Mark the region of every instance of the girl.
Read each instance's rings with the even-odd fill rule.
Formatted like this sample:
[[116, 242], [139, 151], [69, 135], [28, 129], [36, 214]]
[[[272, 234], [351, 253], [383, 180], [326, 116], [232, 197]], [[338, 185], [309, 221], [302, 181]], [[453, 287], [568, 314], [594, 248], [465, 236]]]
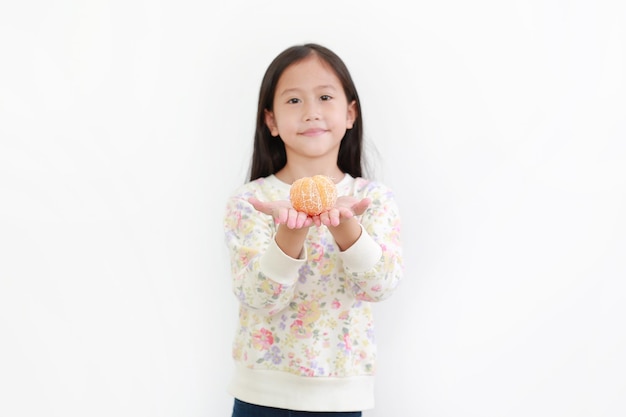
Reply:
[[[393, 292], [402, 274], [399, 213], [391, 191], [381, 184], [362, 178], [363, 122], [358, 94], [346, 66], [336, 54], [321, 45], [306, 44], [289, 48], [276, 57], [266, 71], [260, 90], [256, 129], [249, 182], [241, 187], [228, 202], [225, 217], [226, 242], [230, 252], [234, 292], [240, 303], [239, 324], [233, 347], [236, 369], [228, 391], [235, 397], [233, 417], [254, 416], [361, 416], [361, 411], [374, 406], [373, 376], [375, 371], [375, 349], [371, 303], [383, 300]], [[299, 178], [318, 174], [326, 175], [335, 181], [339, 197], [334, 208], [315, 216], [296, 211], [289, 202], [290, 185]]]

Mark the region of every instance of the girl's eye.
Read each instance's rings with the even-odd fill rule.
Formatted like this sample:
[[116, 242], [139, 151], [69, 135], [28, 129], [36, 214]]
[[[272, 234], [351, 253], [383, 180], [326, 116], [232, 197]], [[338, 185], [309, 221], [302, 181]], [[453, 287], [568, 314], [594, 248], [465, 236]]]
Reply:
[[328, 95], [323, 95], [319, 98], [323, 101], [328, 101], [332, 99], [332, 97]]
[[300, 102], [300, 100], [296, 98], [292, 98], [288, 100], [287, 103], [291, 104], [295, 104]]

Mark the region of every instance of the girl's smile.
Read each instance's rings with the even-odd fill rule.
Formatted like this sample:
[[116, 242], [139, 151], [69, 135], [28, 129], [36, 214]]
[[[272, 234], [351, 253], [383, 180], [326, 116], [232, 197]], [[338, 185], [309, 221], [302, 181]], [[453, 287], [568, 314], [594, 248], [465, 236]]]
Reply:
[[312, 128], [304, 130], [299, 134], [305, 136], [314, 137], [319, 136], [327, 132], [327, 130], [326, 129], [316, 128]]

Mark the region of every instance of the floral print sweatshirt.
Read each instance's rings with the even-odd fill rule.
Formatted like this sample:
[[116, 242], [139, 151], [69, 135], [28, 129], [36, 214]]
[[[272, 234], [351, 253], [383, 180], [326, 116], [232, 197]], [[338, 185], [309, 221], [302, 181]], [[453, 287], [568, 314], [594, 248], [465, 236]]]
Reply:
[[371, 303], [386, 299], [394, 291], [403, 273], [400, 238], [400, 217], [392, 192], [383, 184], [347, 175], [337, 184], [338, 194], [372, 199], [369, 208], [358, 218], [362, 227], [361, 236], [351, 247], [342, 252], [325, 226], [310, 226], [300, 258], [292, 258], [283, 253], [274, 241], [277, 226], [271, 217], [257, 211], [247, 200], [253, 196], [262, 201], [288, 200], [290, 186], [273, 175], [244, 184], [228, 201], [224, 221], [226, 242], [230, 255], [234, 293], [240, 303], [239, 322], [233, 346], [235, 373], [229, 389], [230, 393], [242, 401], [273, 407], [311, 411], [353, 411], [373, 408], [373, 380], [376, 351]]

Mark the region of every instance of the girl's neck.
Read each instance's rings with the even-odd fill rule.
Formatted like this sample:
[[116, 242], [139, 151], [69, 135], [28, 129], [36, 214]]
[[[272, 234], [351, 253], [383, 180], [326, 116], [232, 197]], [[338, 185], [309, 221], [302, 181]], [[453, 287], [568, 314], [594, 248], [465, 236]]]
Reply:
[[341, 171], [337, 165], [329, 168], [302, 166], [292, 166], [288, 164], [275, 174], [276, 177], [287, 184], [292, 184], [295, 180], [306, 177], [317, 175], [325, 175], [331, 178], [336, 183], [342, 180], [345, 174]]

